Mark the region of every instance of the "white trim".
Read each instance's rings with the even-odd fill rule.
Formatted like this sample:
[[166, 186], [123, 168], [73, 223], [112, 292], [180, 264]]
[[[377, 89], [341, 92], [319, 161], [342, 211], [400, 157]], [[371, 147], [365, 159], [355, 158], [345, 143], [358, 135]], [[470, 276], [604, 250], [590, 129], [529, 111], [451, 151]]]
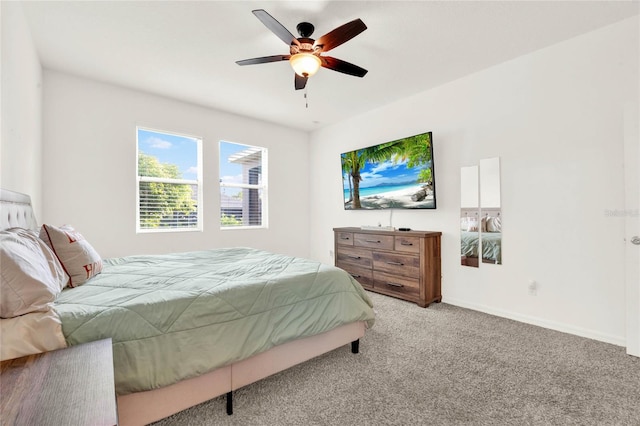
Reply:
[[442, 302], [460, 307], [469, 309], [533, 325], [553, 330], [608, 343], [624, 347], [626, 341], [625, 336], [619, 336], [602, 333], [591, 330], [573, 326], [558, 322], [546, 320], [531, 316], [505, 310], [497, 309], [487, 306], [468, 302], [453, 298], [443, 298]]
[[625, 184], [625, 229], [624, 233], [625, 247], [625, 290], [626, 312], [626, 346], [628, 354], [640, 358], [640, 246], [632, 245], [631, 237], [640, 235], [640, 218], [637, 211], [640, 206], [640, 175], [638, 169], [640, 165], [640, 143], [638, 142], [640, 134], [640, 109], [638, 101], [626, 103], [624, 107], [624, 162]]
[[268, 229], [268, 227], [264, 225], [255, 225], [253, 226], [233, 226], [221, 227], [220, 229], [221, 231], [238, 230], [253, 230], [264, 229]]
[[143, 125], [136, 125], [136, 141], [137, 139], [137, 131], [138, 129], [147, 131], [151, 132], [162, 133], [167, 133], [176, 136], [198, 140], [202, 141], [204, 137], [180, 131], [161, 130], [155, 127], [151, 127]]
[[253, 184], [249, 184], [237, 183], [239, 184], [230, 183], [220, 182], [220, 187], [228, 188], [232, 188], [253, 189], [264, 189], [262, 185]]
[[153, 182], [162, 183], [181, 184], [194, 185], [198, 185], [198, 180], [187, 180], [183, 179], [163, 178], [153, 177], [141, 176], [137, 176], [139, 182]]
[[202, 228], [193, 227], [189, 227], [173, 228], [161, 227], [163, 228], [141, 228], [137, 230], [137, 233], [140, 234], [169, 233], [176, 232], [203, 232]]

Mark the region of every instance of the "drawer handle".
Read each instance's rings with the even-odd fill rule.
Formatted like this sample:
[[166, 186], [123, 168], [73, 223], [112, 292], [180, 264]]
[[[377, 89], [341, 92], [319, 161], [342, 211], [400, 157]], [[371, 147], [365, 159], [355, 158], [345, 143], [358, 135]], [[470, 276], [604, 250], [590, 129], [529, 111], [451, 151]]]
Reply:
[[347, 237], [342, 237], [339, 239], [344, 240], [348, 240], [351, 238]]
[[361, 259], [361, 257], [359, 256], [348, 255], [349, 258], [359, 260], [357, 259]]
[[378, 244], [382, 242], [379, 240], [365, 240], [365, 242], [372, 243], [376, 243]]
[[399, 283], [387, 282], [386, 284], [393, 287], [404, 287], [404, 285]]
[[410, 243], [403, 241], [401, 243], [402, 246], [413, 246], [413, 243]]
[[395, 262], [387, 261], [389, 262], [385, 262], [390, 265], [402, 266], [405, 264], [400, 262]]
[[354, 278], [361, 278], [361, 275], [357, 274], [352, 274], [350, 275]]

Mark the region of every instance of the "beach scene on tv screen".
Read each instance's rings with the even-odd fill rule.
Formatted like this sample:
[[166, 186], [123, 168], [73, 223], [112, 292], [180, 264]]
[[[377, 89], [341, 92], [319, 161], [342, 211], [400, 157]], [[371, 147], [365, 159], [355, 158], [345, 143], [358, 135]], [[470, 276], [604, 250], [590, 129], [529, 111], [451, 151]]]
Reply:
[[341, 154], [344, 205], [346, 209], [374, 209], [397, 208], [432, 209], [436, 207], [432, 141], [430, 132]]

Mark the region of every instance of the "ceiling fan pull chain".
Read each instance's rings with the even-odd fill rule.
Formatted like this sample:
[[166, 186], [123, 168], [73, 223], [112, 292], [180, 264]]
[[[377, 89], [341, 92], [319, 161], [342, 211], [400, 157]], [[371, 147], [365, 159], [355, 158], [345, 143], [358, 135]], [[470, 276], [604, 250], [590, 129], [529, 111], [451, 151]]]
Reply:
[[304, 92], [305, 104], [305, 105], [308, 110], [308, 89], [306, 85], [305, 87], [305, 94]]

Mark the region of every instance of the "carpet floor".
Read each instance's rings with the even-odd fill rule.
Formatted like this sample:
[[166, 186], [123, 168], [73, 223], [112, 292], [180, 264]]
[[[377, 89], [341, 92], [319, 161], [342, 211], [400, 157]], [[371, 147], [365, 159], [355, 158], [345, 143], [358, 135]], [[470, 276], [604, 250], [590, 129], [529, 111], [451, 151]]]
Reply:
[[369, 292], [377, 314], [376, 325], [361, 339], [359, 354], [351, 354], [350, 347], [346, 346], [240, 389], [234, 393], [234, 415], [226, 416], [224, 397], [219, 397], [157, 422], [156, 426], [183, 425], [573, 425], [640, 425], [640, 359], [626, 355], [624, 348], [441, 303], [423, 309], [414, 304]]

